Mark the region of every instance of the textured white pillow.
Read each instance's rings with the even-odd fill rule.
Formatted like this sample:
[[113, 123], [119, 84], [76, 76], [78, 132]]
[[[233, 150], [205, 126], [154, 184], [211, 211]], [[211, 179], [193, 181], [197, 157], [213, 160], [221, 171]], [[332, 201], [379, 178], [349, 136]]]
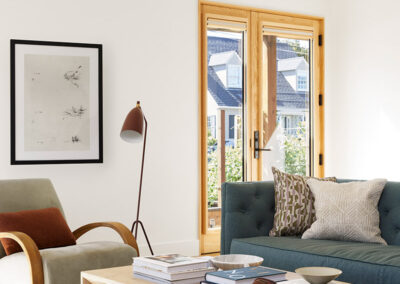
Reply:
[[379, 213], [377, 206], [383, 189], [386, 183], [386, 179], [378, 179], [362, 182], [336, 183], [311, 179], [306, 181], [315, 198], [314, 204], [316, 213], [316, 220], [309, 229], [304, 232], [301, 239], [325, 239], [368, 242], [387, 244], [381, 236], [381, 232], [379, 226]]

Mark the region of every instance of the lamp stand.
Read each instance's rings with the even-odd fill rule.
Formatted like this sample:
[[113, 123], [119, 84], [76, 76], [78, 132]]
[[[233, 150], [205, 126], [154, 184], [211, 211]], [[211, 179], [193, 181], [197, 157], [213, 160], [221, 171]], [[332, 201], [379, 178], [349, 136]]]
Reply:
[[141, 171], [140, 180], [139, 191], [137, 209], [137, 213], [136, 220], [133, 222], [131, 230], [132, 234], [135, 229], [134, 237], [135, 235], [135, 239], [137, 239], [138, 228], [139, 226], [140, 225], [144, 234], [147, 243], [149, 248], [152, 255], [154, 255], [152, 248], [143, 224], [139, 219], [140, 206], [141, 198], [142, 184], [143, 174], [144, 162], [146, 145], [147, 131], [147, 121], [145, 117], [146, 116], [143, 116], [145, 124], [145, 132], [143, 146], [142, 160]]

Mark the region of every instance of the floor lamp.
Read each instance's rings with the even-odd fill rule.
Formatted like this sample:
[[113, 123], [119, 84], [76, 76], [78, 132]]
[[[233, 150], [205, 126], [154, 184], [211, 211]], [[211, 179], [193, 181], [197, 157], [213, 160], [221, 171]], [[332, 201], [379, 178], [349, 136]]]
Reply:
[[[147, 235], [143, 223], [139, 220], [140, 204], [141, 201], [142, 183], [144, 162], [146, 145], [147, 131], [147, 121], [142, 111], [139, 100], [136, 107], [131, 110], [128, 114], [125, 120], [121, 130], [120, 137], [125, 141], [131, 143], [135, 143], [140, 141], [144, 138], [143, 142], [143, 147], [141, 169], [139, 189], [136, 220], [132, 224], [131, 232], [135, 231], [134, 235], [137, 240], [138, 227], [141, 226], [143, 232], [147, 242], [149, 248], [152, 255], [154, 254]], [[144, 137], [143, 136], [143, 121], [145, 125], [144, 133]]]

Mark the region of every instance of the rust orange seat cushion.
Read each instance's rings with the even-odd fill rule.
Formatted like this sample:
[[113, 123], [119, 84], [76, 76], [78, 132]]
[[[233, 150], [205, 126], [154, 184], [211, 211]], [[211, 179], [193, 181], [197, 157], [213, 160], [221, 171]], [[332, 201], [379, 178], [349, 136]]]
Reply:
[[[59, 247], [72, 245], [76, 245], [76, 240], [62, 214], [58, 208], [45, 208], [47, 209], [30, 210], [15, 212], [0, 213], [0, 232], [18, 231], [26, 234], [31, 237], [38, 247], [40, 249]], [[22, 249], [16, 241], [10, 239], [4, 238], [1, 241], [7, 255], [22, 251]]]

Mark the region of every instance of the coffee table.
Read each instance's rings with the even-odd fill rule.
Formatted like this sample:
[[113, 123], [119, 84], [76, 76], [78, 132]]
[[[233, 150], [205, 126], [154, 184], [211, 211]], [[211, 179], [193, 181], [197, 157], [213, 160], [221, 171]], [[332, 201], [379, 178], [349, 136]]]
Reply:
[[[81, 272], [81, 284], [147, 284], [153, 282], [133, 277], [133, 270], [132, 266], [124, 266], [122, 267], [118, 267], [103, 269], [94, 270], [86, 271]], [[297, 279], [302, 278], [297, 274], [289, 271], [286, 275], [287, 280]], [[329, 284], [346, 284], [346, 282], [333, 281]]]

